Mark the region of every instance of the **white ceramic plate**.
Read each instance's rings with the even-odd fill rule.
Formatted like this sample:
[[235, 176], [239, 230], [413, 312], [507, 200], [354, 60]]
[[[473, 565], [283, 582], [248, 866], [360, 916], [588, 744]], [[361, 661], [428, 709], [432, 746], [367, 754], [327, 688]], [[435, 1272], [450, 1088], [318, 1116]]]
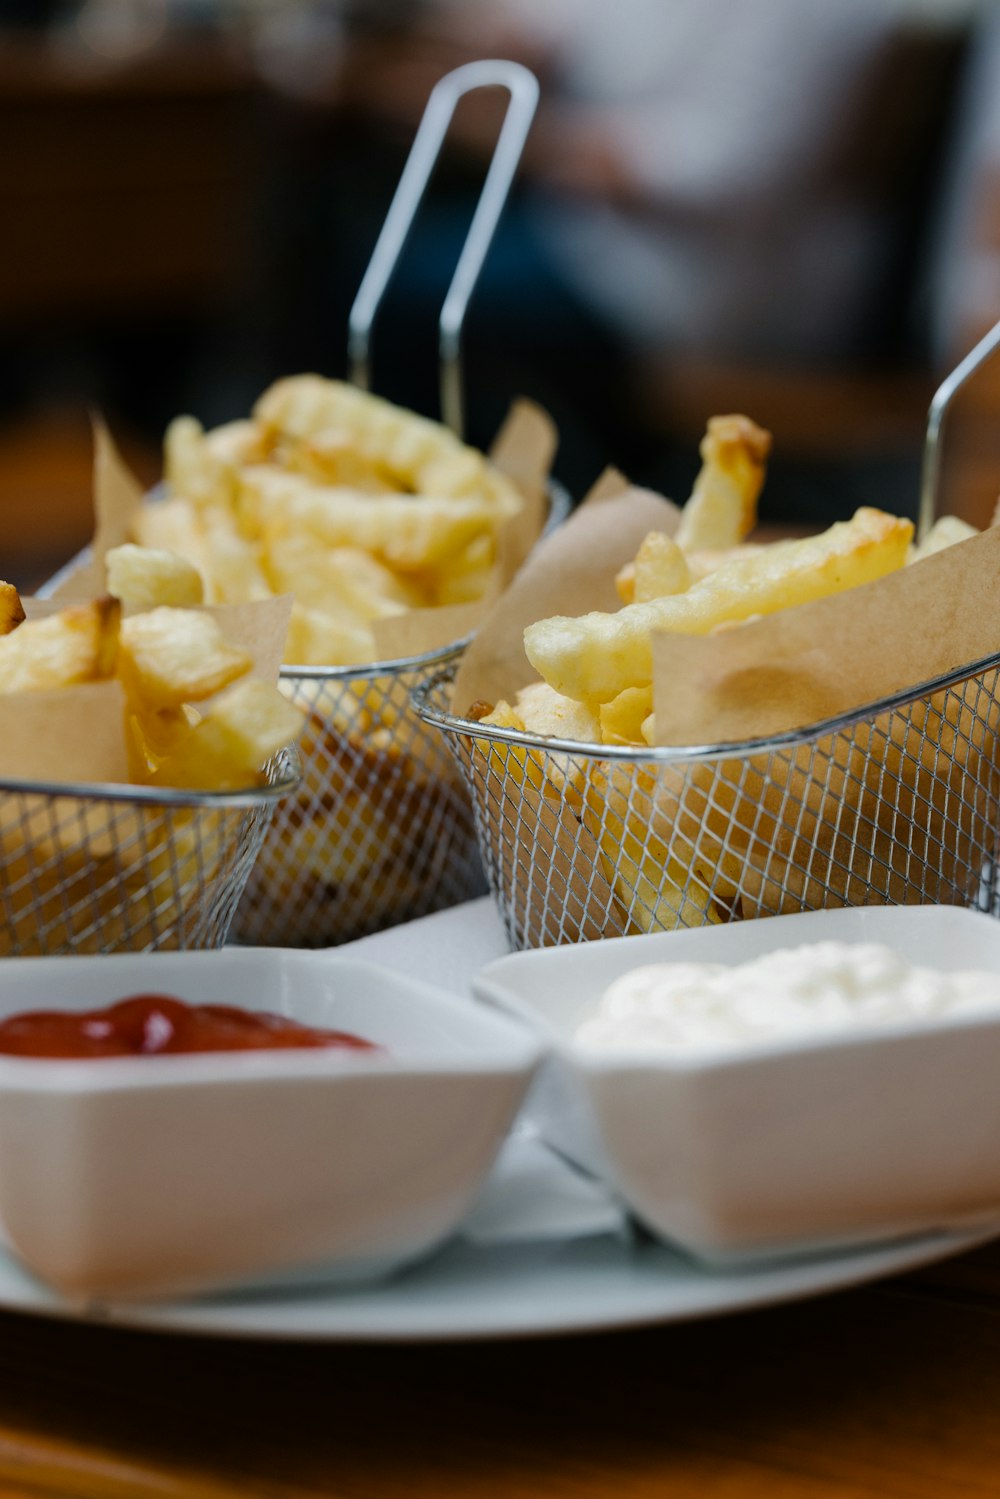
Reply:
[[976, 1246], [994, 1235], [985, 1232], [977, 1235], [939, 1234], [876, 1249], [733, 1272], [712, 1272], [652, 1242], [633, 1246], [611, 1236], [520, 1245], [480, 1245], [458, 1240], [425, 1264], [380, 1285], [345, 1289], [291, 1286], [168, 1305], [95, 1306], [88, 1313], [71, 1308], [33, 1281], [10, 1258], [0, 1255], [0, 1306], [8, 1309], [176, 1333], [289, 1340], [378, 1342], [469, 1340], [601, 1331], [685, 1320], [766, 1306], [845, 1288], [925, 1265]]
[[[72, 1308], [36, 1283], [0, 1252], [0, 1307], [58, 1317], [85, 1318], [152, 1330], [216, 1336], [328, 1341], [439, 1341], [598, 1331], [677, 1321], [760, 1307], [845, 1288], [932, 1263], [984, 1243], [1000, 1231], [999, 1225], [967, 1233], [937, 1233], [873, 1248], [725, 1271], [712, 1271], [651, 1242], [631, 1243], [612, 1233], [528, 1242], [471, 1242], [459, 1238], [427, 1262], [380, 1284], [338, 1290], [311, 1282], [157, 1306], [127, 1305]], [[506, 951], [506, 944], [491, 902], [483, 900], [352, 945], [351, 953], [463, 990], [475, 969]], [[507, 1211], [518, 1211], [529, 1192], [542, 1197], [565, 1186], [565, 1169], [554, 1159], [529, 1183], [508, 1151], [495, 1171], [487, 1193]]]

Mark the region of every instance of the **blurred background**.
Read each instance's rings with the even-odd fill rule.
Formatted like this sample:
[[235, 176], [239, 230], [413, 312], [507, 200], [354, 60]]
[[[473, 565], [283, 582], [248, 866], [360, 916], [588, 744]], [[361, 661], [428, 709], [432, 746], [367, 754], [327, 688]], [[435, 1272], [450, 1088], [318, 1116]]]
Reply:
[[[448, 69], [479, 56], [511, 56], [535, 69], [544, 93], [519, 180], [470, 311], [466, 339], [469, 438], [486, 445], [514, 394], [529, 394], [551, 410], [563, 434], [556, 472], [579, 498], [607, 463], [683, 501], [697, 467], [697, 443], [709, 414], [740, 409], [772, 429], [776, 443], [762, 514], [776, 525], [823, 525], [865, 503], [914, 514], [925, 413], [936, 382], [1000, 315], [1000, 10], [992, 0], [296, 0], [0, 0], [0, 575], [29, 588], [90, 535], [90, 409], [102, 409], [142, 478], [157, 479], [163, 430], [173, 414], [190, 410], [209, 425], [243, 414], [272, 378], [305, 369], [344, 375], [347, 315], [431, 87]], [[504, 95], [481, 94], [461, 105], [442, 166], [376, 328], [374, 389], [437, 416], [436, 320], [502, 115]], [[962, 397], [947, 435], [946, 506], [984, 525], [1000, 492], [1000, 358]]]

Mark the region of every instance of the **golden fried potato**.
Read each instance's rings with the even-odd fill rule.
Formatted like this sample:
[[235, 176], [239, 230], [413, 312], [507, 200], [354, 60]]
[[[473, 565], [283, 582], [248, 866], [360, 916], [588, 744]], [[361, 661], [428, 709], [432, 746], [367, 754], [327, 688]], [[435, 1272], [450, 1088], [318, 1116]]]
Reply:
[[912, 523], [869, 508], [861, 508], [849, 522], [837, 523], [819, 536], [775, 544], [755, 554], [729, 562], [681, 594], [626, 606], [615, 614], [592, 613], [578, 618], [556, 617], [529, 626], [525, 632], [525, 649], [529, 662], [556, 691], [581, 701], [608, 702], [629, 686], [646, 686], [652, 681], [652, 632], [707, 633], [717, 625], [783, 609], [872, 581], [903, 565], [912, 535]]
[[261, 783], [263, 768], [270, 758], [298, 736], [305, 717], [276, 687], [251, 677], [235, 683], [217, 697], [200, 720], [186, 734], [182, 734], [162, 758], [149, 754], [152, 767], [145, 779], [151, 784], [219, 791], [236, 790]]
[[678, 543], [664, 532], [650, 532], [641, 544], [634, 560], [619, 571], [615, 579], [616, 588], [623, 603], [640, 603], [682, 592], [690, 586], [692, 576], [688, 561]]
[[307, 535], [317, 547], [356, 546], [370, 552], [386, 564], [407, 574], [446, 562], [482, 534], [494, 535], [498, 524], [497, 511], [487, 498], [480, 496], [452, 498], [428, 495], [362, 494], [346, 489], [322, 486], [299, 476], [263, 466], [242, 469], [240, 480], [241, 515], [254, 517], [267, 550], [272, 551], [276, 536]]
[[700, 450], [703, 464], [681, 518], [675, 539], [684, 551], [733, 547], [742, 541], [755, 524], [758, 497], [764, 481], [771, 440], [771, 435], [743, 415], [711, 417]]
[[253, 664], [249, 654], [226, 643], [217, 622], [209, 613], [160, 607], [122, 621], [118, 669], [129, 702], [136, 711], [169, 709], [206, 699], [249, 671]]
[[627, 688], [610, 702], [601, 705], [599, 711], [600, 734], [603, 744], [638, 745], [644, 743], [643, 728], [652, 713], [653, 691], [650, 687]]
[[375, 652], [374, 634], [368, 625], [359, 619], [351, 620], [343, 614], [337, 617], [318, 609], [314, 609], [295, 601], [292, 608], [284, 655], [287, 662], [301, 666], [323, 666], [334, 662], [345, 665], [362, 664], [373, 659]]
[[196, 567], [177, 553], [142, 547], [127, 543], [108, 551], [105, 558], [108, 591], [125, 605], [138, 609], [148, 609], [161, 605], [176, 607], [192, 607], [203, 603], [204, 591], [201, 576]]
[[25, 620], [25, 613], [17, 589], [11, 584], [4, 582], [0, 582], [0, 636], [8, 634]]
[[325, 444], [328, 452], [337, 440], [348, 446], [361, 464], [387, 480], [397, 492], [409, 492], [453, 498], [483, 497], [502, 515], [517, 514], [522, 500], [514, 485], [490, 465], [483, 455], [466, 446], [447, 428], [341, 382], [327, 380], [315, 375], [300, 375], [279, 380], [256, 403], [253, 416], [267, 437], [285, 444]]
[[24, 622], [15, 630], [0, 637], [0, 692], [39, 691], [106, 679], [114, 673], [119, 640], [120, 602], [109, 597], [86, 604], [69, 607], [49, 616]]

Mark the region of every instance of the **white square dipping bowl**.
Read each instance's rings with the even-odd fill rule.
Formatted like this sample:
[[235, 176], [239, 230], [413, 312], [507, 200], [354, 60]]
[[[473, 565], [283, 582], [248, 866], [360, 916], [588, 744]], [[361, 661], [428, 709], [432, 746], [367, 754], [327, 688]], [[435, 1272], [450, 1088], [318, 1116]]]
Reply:
[[740, 964], [774, 950], [825, 940], [885, 943], [914, 964], [942, 970], [1000, 970], [1000, 922], [961, 908], [929, 906], [839, 909], [519, 953], [490, 963], [473, 981], [476, 995], [530, 1022], [555, 1053], [540, 1075], [528, 1107], [548, 1144], [609, 1182], [648, 1229], [708, 1262], [793, 1253], [995, 1220], [1000, 1228], [1000, 1007], [929, 1021], [861, 1027], [750, 1045], [600, 1055], [572, 1044], [573, 1031], [612, 981], [639, 965], [672, 961]]
[[283, 1014], [307, 1024], [353, 1032], [385, 1048], [375, 1053], [333, 1049], [68, 1060], [0, 1056], [0, 1228], [8, 1245], [37, 1276], [71, 1298], [150, 1297], [247, 1283], [291, 1267], [321, 1267], [324, 1276], [352, 1278], [383, 1274], [430, 1250], [455, 1228], [483, 1183], [523, 1097], [542, 1048], [524, 1025], [376, 966], [323, 953], [247, 950], [0, 961], [0, 1017], [35, 1009], [83, 1010], [105, 1006], [133, 993], [150, 992]]

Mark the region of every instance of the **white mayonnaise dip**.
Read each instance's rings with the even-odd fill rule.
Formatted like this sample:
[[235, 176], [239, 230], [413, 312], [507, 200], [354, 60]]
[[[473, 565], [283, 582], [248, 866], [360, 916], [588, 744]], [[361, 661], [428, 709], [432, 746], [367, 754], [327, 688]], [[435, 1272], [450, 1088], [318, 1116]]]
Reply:
[[771, 953], [739, 966], [676, 962], [639, 967], [613, 982], [575, 1032], [574, 1043], [590, 1050], [674, 1050], [689, 1047], [766, 1042], [788, 1036], [883, 1026], [909, 1020], [924, 1020], [1000, 1004], [1000, 974], [970, 971], [942, 972], [910, 965], [900, 954], [881, 944], [827, 941]]

